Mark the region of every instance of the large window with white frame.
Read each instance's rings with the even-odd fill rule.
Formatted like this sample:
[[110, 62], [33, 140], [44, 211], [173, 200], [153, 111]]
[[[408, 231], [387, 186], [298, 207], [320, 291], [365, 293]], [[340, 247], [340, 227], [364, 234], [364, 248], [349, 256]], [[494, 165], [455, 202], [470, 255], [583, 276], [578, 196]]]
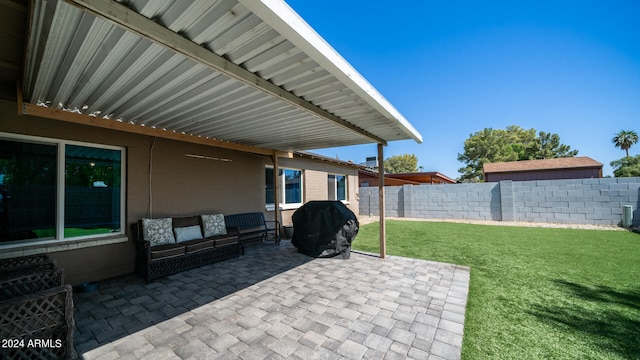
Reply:
[[328, 174], [328, 200], [334, 200], [347, 201], [347, 176], [338, 174]]
[[[281, 208], [293, 208], [301, 206], [303, 202], [303, 184], [303, 171], [299, 169], [280, 168], [278, 176], [279, 186], [279, 203]], [[265, 167], [266, 201], [266, 205], [268, 209], [275, 207], [274, 167]]]
[[122, 189], [125, 178], [125, 148], [85, 143], [0, 133], [0, 242], [39, 240], [63, 240], [123, 234], [125, 195]]

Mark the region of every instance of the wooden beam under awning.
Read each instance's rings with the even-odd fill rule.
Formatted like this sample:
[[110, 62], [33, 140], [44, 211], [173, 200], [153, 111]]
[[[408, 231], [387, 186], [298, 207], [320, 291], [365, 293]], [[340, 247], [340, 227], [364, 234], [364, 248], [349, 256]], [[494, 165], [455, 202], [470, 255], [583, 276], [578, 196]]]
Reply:
[[151, 127], [144, 126], [97, 117], [51, 108], [36, 105], [29, 103], [22, 103], [21, 94], [18, 92], [18, 104], [23, 104], [19, 108], [20, 114], [58, 120], [78, 124], [150, 136], [204, 145], [250, 153], [273, 156], [274, 152], [278, 156], [288, 158], [292, 157], [292, 153], [279, 151], [252, 146], [216, 139], [203, 137]]

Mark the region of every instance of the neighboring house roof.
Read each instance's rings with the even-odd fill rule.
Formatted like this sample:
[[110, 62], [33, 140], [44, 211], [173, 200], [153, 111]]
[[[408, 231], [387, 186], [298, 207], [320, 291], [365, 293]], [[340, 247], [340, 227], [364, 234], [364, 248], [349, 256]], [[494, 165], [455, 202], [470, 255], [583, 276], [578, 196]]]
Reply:
[[[437, 172], [419, 172], [417, 173], [385, 174], [384, 177], [385, 186], [413, 185], [426, 184], [454, 184], [456, 181], [444, 175]], [[373, 171], [361, 168], [359, 171], [360, 182], [365, 182], [371, 179], [376, 185], [379, 174], [377, 171]]]
[[585, 157], [562, 158], [518, 161], [507, 162], [487, 163], [483, 165], [483, 171], [485, 174], [490, 173], [513, 172], [538, 171], [543, 170], [586, 168], [602, 168], [603, 164], [588, 157], [584, 156]]
[[417, 172], [415, 173], [387, 174], [384, 175], [392, 178], [399, 179], [421, 183], [445, 183], [452, 184], [456, 183], [456, 181], [438, 172]]
[[422, 143], [422, 136], [389, 102], [282, 0], [233, 0], [208, 2], [127, 0], [100, 2], [82, 0], [54, 1], [34, 0], [26, 46], [25, 73], [22, 91], [24, 99], [18, 98], [24, 113], [150, 135], [172, 137], [186, 141], [194, 139], [217, 146], [228, 143], [244, 145], [246, 149], [292, 151], [409, 139]]

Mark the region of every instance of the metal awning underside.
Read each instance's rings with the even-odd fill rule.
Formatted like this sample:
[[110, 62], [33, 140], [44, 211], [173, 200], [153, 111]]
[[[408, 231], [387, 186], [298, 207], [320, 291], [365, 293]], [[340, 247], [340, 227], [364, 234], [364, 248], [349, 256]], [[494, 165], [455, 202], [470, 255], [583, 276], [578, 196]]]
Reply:
[[268, 149], [290, 151], [409, 139], [421, 142], [421, 135], [388, 102], [281, 0], [198, 0], [194, 1], [124, 0], [76, 0], [62, 1], [36, 0], [31, 14], [23, 88], [25, 102], [121, 122]]

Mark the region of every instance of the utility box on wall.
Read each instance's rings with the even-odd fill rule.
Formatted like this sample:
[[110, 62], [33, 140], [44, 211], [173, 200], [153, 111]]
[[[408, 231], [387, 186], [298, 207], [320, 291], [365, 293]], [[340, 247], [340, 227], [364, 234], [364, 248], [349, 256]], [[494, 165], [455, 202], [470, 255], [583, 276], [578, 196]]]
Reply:
[[625, 205], [624, 204], [623, 209], [622, 218], [623, 216], [622, 222], [622, 226], [625, 227], [631, 227], [633, 222], [633, 209], [632, 205]]

